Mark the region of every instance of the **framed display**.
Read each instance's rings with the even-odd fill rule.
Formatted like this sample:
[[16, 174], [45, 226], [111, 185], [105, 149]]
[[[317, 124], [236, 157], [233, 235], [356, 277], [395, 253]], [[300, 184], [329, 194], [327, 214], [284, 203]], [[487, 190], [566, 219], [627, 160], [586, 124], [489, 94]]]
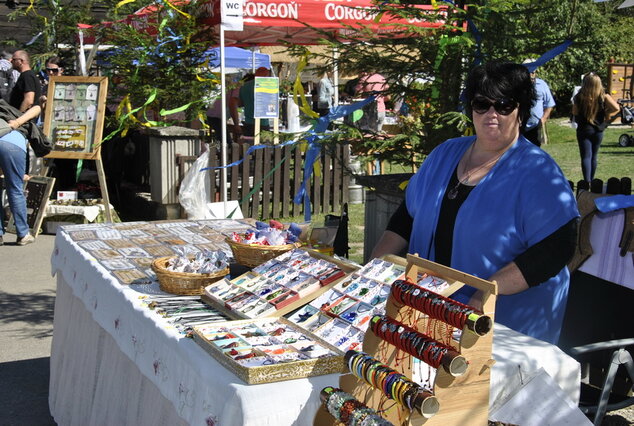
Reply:
[[103, 130], [108, 81], [107, 77], [53, 76], [50, 80], [48, 87], [44, 121], [44, 132], [54, 143], [54, 148], [45, 158], [91, 159], [100, 159], [99, 143], [102, 137]]
[[112, 218], [106, 180], [100, 153], [100, 145], [103, 133], [108, 81], [107, 77], [59, 76], [52, 76], [49, 81], [44, 119], [44, 132], [54, 143], [53, 149], [45, 158], [95, 160], [103, 202], [105, 206], [106, 220], [112, 223]]

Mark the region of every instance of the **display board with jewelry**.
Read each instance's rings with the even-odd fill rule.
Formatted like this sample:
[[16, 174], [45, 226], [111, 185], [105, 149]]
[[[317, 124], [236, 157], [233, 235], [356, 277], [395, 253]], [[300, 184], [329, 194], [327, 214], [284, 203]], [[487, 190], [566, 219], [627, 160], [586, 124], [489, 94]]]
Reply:
[[193, 336], [195, 341], [223, 365], [248, 384], [267, 383], [341, 372], [343, 364], [343, 353], [316, 336], [292, 324], [283, 318], [266, 318], [264, 319], [235, 321], [203, 325], [194, 327]]
[[[319, 335], [327, 341], [342, 350], [359, 349], [370, 320], [375, 315], [384, 313], [386, 301], [390, 292], [390, 286], [396, 279], [405, 277], [406, 260], [400, 257], [390, 255], [383, 258], [373, 259], [364, 266], [337, 283], [329, 290], [298, 310], [289, 315], [288, 319], [306, 329]], [[416, 277], [417, 283], [425, 288], [439, 291], [449, 286], [446, 281], [429, 273], [421, 272]]]
[[[364, 335], [362, 352], [350, 351], [346, 354], [347, 367], [350, 373], [340, 377], [339, 387], [370, 408], [375, 410], [385, 419], [394, 424], [460, 424], [468, 417], [470, 424], [487, 424], [488, 418], [490, 375], [492, 361], [493, 318], [497, 292], [496, 284], [408, 254], [405, 274], [391, 284], [384, 314], [374, 316], [369, 320], [370, 328]], [[465, 285], [482, 292], [482, 311], [448, 298]], [[323, 408], [316, 414], [315, 425], [334, 425], [332, 416]], [[423, 365], [432, 372], [430, 380], [422, 381], [415, 377], [414, 365]], [[434, 290], [421, 284], [432, 282], [441, 283]], [[462, 333], [455, 333], [454, 329], [460, 329]]]
[[272, 315], [282, 316], [309, 302], [324, 293], [347, 274], [354, 272], [357, 268], [312, 250], [294, 249], [274, 258], [233, 279], [225, 279], [204, 288], [202, 300], [236, 319], [255, 318]]

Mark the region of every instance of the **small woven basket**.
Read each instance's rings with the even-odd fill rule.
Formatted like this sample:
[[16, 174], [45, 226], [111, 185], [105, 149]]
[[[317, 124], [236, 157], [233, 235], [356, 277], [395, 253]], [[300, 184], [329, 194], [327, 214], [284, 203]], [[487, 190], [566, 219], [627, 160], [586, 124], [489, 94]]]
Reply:
[[170, 271], [166, 268], [169, 260], [176, 256], [168, 256], [155, 259], [151, 266], [158, 278], [161, 290], [169, 293], [181, 295], [201, 295], [204, 288], [210, 284], [219, 280], [229, 274], [230, 270], [226, 268], [215, 273], [187, 273]]
[[239, 264], [252, 268], [262, 264], [269, 260], [295, 248], [301, 247], [301, 243], [298, 242], [290, 244], [273, 246], [267, 245], [237, 243], [229, 238], [224, 241], [229, 245], [232, 250], [235, 261]]

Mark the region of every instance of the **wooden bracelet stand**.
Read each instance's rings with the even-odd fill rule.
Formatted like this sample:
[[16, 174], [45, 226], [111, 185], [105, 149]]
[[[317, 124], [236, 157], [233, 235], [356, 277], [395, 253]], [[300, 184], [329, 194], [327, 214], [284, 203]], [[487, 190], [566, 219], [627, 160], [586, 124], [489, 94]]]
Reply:
[[[459, 341], [451, 339], [451, 345], [469, 363], [465, 373], [456, 377], [441, 367], [437, 369], [433, 387], [433, 392], [439, 405], [438, 413], [428, 418], [416, 411], [411, 412], [395, 401], [388, 399], [381, 390], [372, 387], [350, 374], [343, 375], [340, 379], [340, 388], [379, 413], [394, 425], [487, 425], [488, 421], [490, 373], [494, 361], [492, 357], [493, 325], [497, 291], [496, 282], [487, 281], [439, 264], [408, 254], [406, 265], [406, 275], [412, 282], [416, 282], [419, 275], [425, 273], [444, 279], [451, 285], [443, 291], [437, 293], [448, 298], [466, 284], [482, 292], [483, 314], [490, 318], [492, 328], [485, 335], [479, 336], [465, 326]], [[445, 344], [453, 328], [440, 320], [435, 320], [409, 306], [401, 305], [390, 295], [387, 301], [386, 313], [389, 317], [418, 330]], [[412, 378], [412, 356], [379, 338], [368, 327], [363, 344], [363, 351], [409, 378]], [[322, 405], [315, 419], [315, 425], [332, 425], [337, 423]], [[385, 260], [395, 263], [402, 263], [403, 259], [395, 256], [385, 256]]]

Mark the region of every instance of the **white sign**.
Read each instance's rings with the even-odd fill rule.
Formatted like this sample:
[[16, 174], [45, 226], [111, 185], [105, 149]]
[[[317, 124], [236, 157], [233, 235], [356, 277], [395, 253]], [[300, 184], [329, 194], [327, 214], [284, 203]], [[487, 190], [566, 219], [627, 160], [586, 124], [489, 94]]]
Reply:
[[243, 0], [221, 0], [221, 24], [223, 29], [229, 31], [243, 31]]

